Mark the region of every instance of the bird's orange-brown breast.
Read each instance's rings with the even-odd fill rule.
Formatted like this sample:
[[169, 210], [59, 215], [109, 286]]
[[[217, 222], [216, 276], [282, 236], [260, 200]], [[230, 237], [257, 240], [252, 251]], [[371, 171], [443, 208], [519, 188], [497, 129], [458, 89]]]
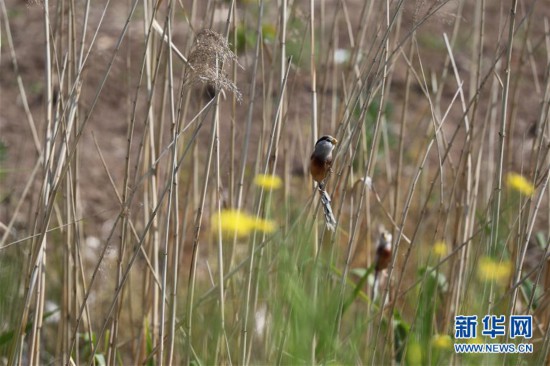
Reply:
[[331, 159], [329, 159], [322, 161], [312, 154], [311, 159], [310, 168], [310, 172], [314, 180], [319, 183], [323, 181], [327, 176], [331, 166]]
[[391, 246], [387, 245], [382, 245], [377, 248], [376, 257], [377, 257], [375, 270], [378, 271], [388, 268], [389, 264], [391, 260], [392, 253], [391, 250]]

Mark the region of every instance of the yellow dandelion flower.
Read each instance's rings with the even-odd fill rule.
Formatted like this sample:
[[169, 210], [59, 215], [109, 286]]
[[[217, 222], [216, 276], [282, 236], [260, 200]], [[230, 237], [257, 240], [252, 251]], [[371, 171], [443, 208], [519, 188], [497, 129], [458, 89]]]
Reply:
[[275, 39], [276, 39], [276, 34], [277, 30], [274, 24], [263, 24], [262, 27], [262, 33], [265, 40], [271, 41]]
[[219, 213], [217, 213], [212, 216], [212, 230], [216, 232], [220, 229], [225, 234], [235, 234], [238, 236], [245, 236], [249, 234], [254, 228], [254, 218], [253, 218], [246, 214], [237, 210], [224, 210]]
[[535, 189], [532, 183], [521, 175], [516, 173], [509, 173], [507, 176], [507, 185], [513, 189], [525, 195], [529, 196], [533, 195]]
[[276, 227], [275, 223], [273, 221], [262, 219], [256, 219], [254, 223], [254, 227], [259, 231], [270, 233], [275, 231]]
[[452, 341], [450, 336], [448, 335], [442, 335], [436, 334], [432, 339], [432, 344], [435, 348], [444, 350], [445, 349], [451, 349], [452, 347]]
[[254, 182], [257, 185], [265, 189], [277, 189], [281, 187], [282, 185], [282, 179], [279, 177], [275, 175], [270, 175], [260, 174], [255, 177]]
[[444, 256], [447, 252], [447, 246], [445, 242], [443, 241], [438, 241], [440, 242], [436, 242], [433, 246], [433, 251], [436, 256]]
[[477, 272], [478, 276], [481, 280], [490, 281], [494, 281], [500, 284], [505, 284], [509, 277], [512, 271], [512, 263], [509, 261], [505, 261], [499, 262], [489, 257], [482, 257], [479, 262]]
[[235, 234], [240, 237], [247, 236], [254, 230], [265, 232], [271, 232], [275, 231], [276, 227], [275, 223], [269, 220], [260, 219], [237, 210], [224, 210], [218, 214], [214, 214], [211, 219], [212, 225], [212, 231], [217, 232], [220, 228], [223, 234], [233, 235]]
[[411, 365], [421, 365], [422, 363], [422, 348], [418, 342], [414, 340], [410, 340], [408, 343], [406, 359], [407, 359], [407, 363]]

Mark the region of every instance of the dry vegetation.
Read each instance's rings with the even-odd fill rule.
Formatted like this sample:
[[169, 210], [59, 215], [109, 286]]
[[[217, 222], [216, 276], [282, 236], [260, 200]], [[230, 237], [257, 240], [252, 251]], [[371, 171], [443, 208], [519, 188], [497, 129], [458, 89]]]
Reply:
[[[550, 82], [550, 4], [541, 0], [419, 0], [415, 1], [305, 0], [220, 0], [32, 1], [0, 0], [0, 364], [475, 364], [547, 364], [550, 347], [549, 254]], [[533, 315], [532, 354], [457, 355], [454, 351], [454, 315]], [[318, 197], [308, 173], [309, 156], [318, 137], [329, 133], [339, 140], [328, 188], [338, 223], [335, 233], [326, 230]], [[375, 302], [372, 298], [374, 252], [381, 226], [392, 233], [392, 259]], [[495, 341], [522, 343], [504, 336]], [[478, 334], [478, 342], [496, 342]]]

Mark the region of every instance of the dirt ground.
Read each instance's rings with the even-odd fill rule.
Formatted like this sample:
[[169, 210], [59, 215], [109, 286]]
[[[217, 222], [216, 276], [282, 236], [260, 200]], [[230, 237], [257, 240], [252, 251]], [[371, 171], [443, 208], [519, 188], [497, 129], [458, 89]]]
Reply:
[[[111, 3], [84, 75], [84, 87], [81, 98], [82, 114], [79, 119], [90, 118], [82, 137], [79, 161], [81, 194], [83, 205], [81, 214], [91, 235], [104, 238], [120, 208], [101, 162], [95, 139], [115, 182], [122, 182], [128, 119], [139, 78], [140, 62], [143, 52], [142, 22], [137, 20], [132, 23], [93, 111], [89, 114], [93, 98], [107, 68], [129, 9], [128, 1]], [[6, 150], [6, 157], [1, 163], [2, 170], [0, 192], [0, 222], [7, 223], [37, 160], [37, 152], [18, 86], [6, 33], [3, 27], [0, 60], [0, 139]], [[531, 27], [530, 44], [522, 43], [521, 33], [517, 35], [516, 55], [525, 44], [531, 48], [526, 59], [513, 58], [513, 83], [520, 83], [511, 97], [510, 116], [514, 120], [510, 153], [513, 168], [520, 169], [529, 153], [521, 148], [533, 138], [532, 127], [538, 118], [543, 92], [536, 83], [543, 83], [547, 72], [547, 57], [544, 50], [544, 19], [550, 18], [550, 5], [544, 1], [522, 3], [517, 13], [521, 18], [528, 10], [535, 13], [527, 26]], [[43, 7], [42, 3], [17, 0], [6, 0], [10, 28], [19, 70], [40, 145], [44, 143], [44, 46]], [[463, 3], [463, 23], [457, 36], [455, 55], [459, 71], [463, 76], [466, 95], [471, 93], [469, 74], [474, 29], [467, 26], [475, 23], [473, 9], [475, 1], [450, 1], [433, 17], [416, 30], [421, 59], [411, 61], [417, 66], [421, 62], [425, 75], [440, 74], [444, 67], [446, 51], [443, 40], [443, 32], [451, 37], [458, 7]], [[284, 131], [289, 142], [293, 175], [303, 176], [311, 148], [309, 126], [311, 98], [309, 73], [306, 60], [291, 71], [292, 88], [287, 118], [289, 126]], [[488, 0], [482, 74], [486, 72], [495, 54], [503, 51], [508, 29], [508, 2]], [[406, 62], [396, 53], [389, 98], [396, 124], [389, 123], [389, 133], [395, 135], [399, 132], [398, 120], [402, 112], [405, 84]], [[245, 130], [239, 124], [245, 120], [248, 94], [251, 55], [251, 51], [239, 56], [246, 69], [239, 74], [238, 84], [246, 100], [237, 107], [236, 140], [240, 141]], [[406, 35], [429, 8], [429, 2], [406, 2], [400, 34]], [[408, 112], [411, 125], [419, 124], [429, 116], [428, 105], [418, 82], [412, 81], [417, 84]], [[351, 24], [357, 27], [363, 1], [346, 1]], [[223, 141], [230, 135], [230, 121], [222, 124], [222, 166], [229, 164], [229, 146]], [[174, 43], [185, 51], [189, 32], [187, 26], [177, 26], [174, 35]], [[457, 102], [451, 110], [450, 121], [445, 128], [448, 135], [452, 133], [462, 114], [460, 106]], [[27, 207], [16, 220], [16, 229], [29, 233], [28, 218], [33, 216]], [[99, 21], [103, 5], [94, 1], [90, 18], [90, 30]], [[322, 109], [319, 114], [322, 129], [330, 134], [331, 112]], [[324, 85], [320, 80], [318, 100], [343, 92]], [[442, 98], [448, 103], [452, 98], [457, 85], [453, 82], [448, 82]], [[296, 13], [307, 19], [308, 9], [307, 1], [295, 3]], [[491, 104], [488, 100], [479, 107], [477, 123], [481, 124]], [[343, 26], [339, 37], [339, 48], [350, 47], [350, 40]], [[144, 95], [138, 97], [137, 116], [145, 116]], [[333, 14], [338, 1], [325, 1], [325, 14]], [[215, 29], [222, 29], [225, 13], [221, 10], [215, 24]], [[265, 112], [257, 102], [254, 112], [255, 119], [261, 119]], [[418, 136], [409, 136], [411, 152], [417, 148]], [[138, 118], [136, 137], [142, 133], [144, 118]], [[224, 113], [231, 111], [231, 103], [227, 99], [222, 106]], [[178, 4], [176, 20], [184, 19], [182, 8]], [[239, 15], [244, 14], [249, 1], [239, 5]], [[64, 27], [53, 21], [53, 33]], [[36, 191], [30, 195], [29, 201], [38, 200]], [[266, 54], [264, 68], [272, 67]], [[321, 27], [326, 32], [330, 31], [330, 22]], [[267, 10], [266, 21], [275, 23]], [[420, 128], [417, 133], [425, 135], [426, 129]], [[53, 62], [58, 65], [64, 61], [56, 58]], [[198, 103], [201, 97], [195, 95], [193, 101]], [[408, 54], [408, 42], [402, 51]], [[504, 79], [502, 67], [497, 73]], [[206, 142], [207, 132], [200, 136]], [[485, 98], [488, 93], [483, 92], [480, 98]], [[453, 77], [450, 65], [449, 78]], [[291, 32], [290, 37], [300, 36]], [[68, 41], [61, 36], [60, 42]], [[55, 15], [53, 4], [50, 10]]]

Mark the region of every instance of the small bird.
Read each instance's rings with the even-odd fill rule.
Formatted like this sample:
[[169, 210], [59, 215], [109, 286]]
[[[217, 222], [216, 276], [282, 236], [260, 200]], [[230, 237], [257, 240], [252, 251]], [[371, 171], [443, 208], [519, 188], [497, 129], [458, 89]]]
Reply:
[[332, 211], [330, 197], [325, 190], [326, 179], [332, 171], [332, 152], [338, 141], [333, 137], [329, 135], [325, 135], [318, 139], [311, 157], [310, 168], [310, 172], [313, 179], [318, 183], [318, 187], [325, 215], [325, 219], [327, 227], [330, 231], [334, 231], [336, 226], [336, 220]]
[[382, 228], [379, 240], [377, 246], [375, 256], [375, 260], [374, 264], [375, 268], [373, 288], [373, 301], [377, 298], [379, 290], [380, 274], [387, 269], [391, 261], [392, 257], [392, 234]]

